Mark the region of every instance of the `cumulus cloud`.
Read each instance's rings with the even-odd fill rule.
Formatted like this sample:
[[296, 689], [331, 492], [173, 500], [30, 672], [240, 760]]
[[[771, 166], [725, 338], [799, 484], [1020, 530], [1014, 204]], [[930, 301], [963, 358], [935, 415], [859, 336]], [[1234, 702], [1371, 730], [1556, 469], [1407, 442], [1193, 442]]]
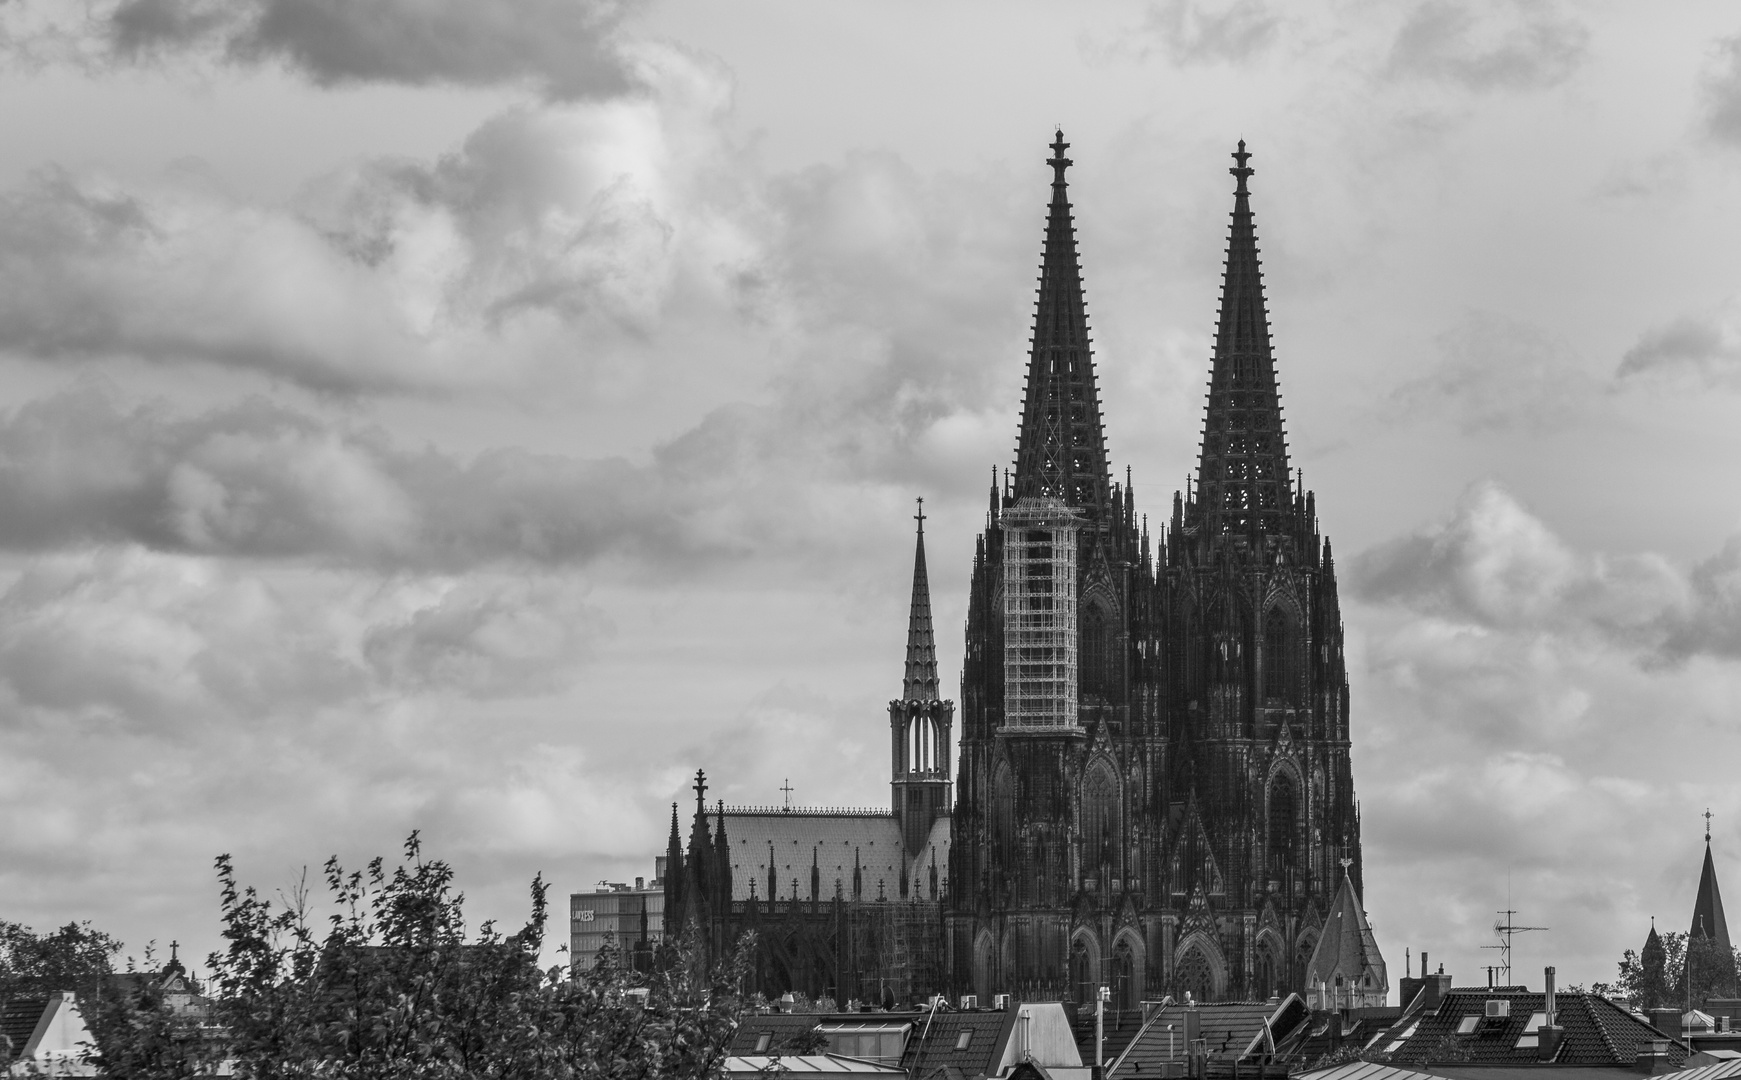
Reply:
[[107, 0], [90, 6], [15, 5], [0, 22], [15, 53], [39, 59], [75, 58], [92, 67], [147, 61], [179, 62], [197, 56], [237, 65], [286, 67], [320, 85], [388, 83], [416, 86], [526, 84], [552, 95], [567, 97], [616, 93], [636, 83], [634, 65], [618, 47], [617, 30], [639, 4], [633, 0], [389, 0], [360, 5], [336, 0]]
[[1621, 380], [1652, 377], [1689, 379], [1701, 385], [1734, 384], [1741, 376], [1741, 334], [1728, 310], [1683, 315], [1650, 328], [1624, 353], [1615, 375]]
[[37, 557], [0, 596], [0, 683], [5, 690], [0, 726], [58, 714], [84, 724], [131, 726], [179, 741], [195, 737], [214, 724], [250, 723], [286, 709], [324, 709], [378, 696], [451, 691], [474, 697], [539, 693], [568, 684], [607, 624], [584, 600], [583, 582], [547, 574], [531, 578], [486, 572], [464, 578], [401, 575], [382, 580], [333, 571], [252, 572], [222, 561], [124, 546]]
[[1386, 67], [1391, 76], [1450, 82], [1477, 91], [1542, 89], [1562, 83], [1580, 67], [1586, 57], [1589, 32], [1575, 17], [1558, 11], [1554, 4], [1504, 0], [1477, 8], [1444, 0], [1426, 0], [1412, 10], [1391, 45]]
[[1168, 0], [1148, 6], [1137, 32], [1142, 42], [1138, 50], [1143, 57], [1158, 51], [1172, 64], [1243, 63], [1268, 49], [1279, 37], [1281, 18], [1264, 0], [1238, 0], [1223, 4], [1203, 4], [1188, 0]]
[[[42, 358], [128, 356], [164, 364], [205, 363], [252, 371], [326, 392], [425, 392], [507, 385], [563, 367], [584, 371], [653, 334], [655, 323], [681, 300], [705, 324], [709, 312], [728, 319], [745, 304], [758, 258], [753, 200], [745, 204], [711, 119], [723, 105], [707, 78], [688, 68], [671, 78], [676, 89], [661, 98], [513, 109], [485, 123], [459, 150], [431, 164], [375, 160], [315, 181], [292, 206], [249, 205], [185, 187], [135, 188], [48, 168], [0, 199], [0, 347]], [[573, 340], [582, 334], [593, 353], [573, 360]]]
[[[85, 543], [138, 543], [163, 551], [213, 555], [322, 560], [396, 568], [465, 568], [501, 561], [551, 565], [583, 563], [613, 553], [674, 561], [726, 554], [744, 537], [724, 527], [732, 486], [744, 477], [724, 460], [735, 452], [755, 454], [755, 414], [727, 409], [641, 466], [618, 459], [581, 460], [500, 448], [463, 461], [433, 449], [407, 450], [377, 430], [300, 412], [259, 397], [187, 418], [158, 405], [124, 408], [108, 392], [88, 388], [30, 403], [0, 423], [0, 543], [27, 551]], [[697, 452], [711, 455], [712, 473], [696, 468]]]
[[1444, 624], [1436, 632], [1447, 655], [1456, 653], [1465, 628], [1487, 633], [1546, 635], [1612, 647], [1644, 665], [1679, 662], [1695, 656], [1741, 660], [1741, 539], [1731, 539], [1719, 553], [1685, 571], [1654, 552], [1618, 555], [1577, 551], [1497, 484], [1483, 481], [1464, 494], [1450, 519], [1439, 526], [1369, 548], [1353, 561], [1349, 579], [1352, 595], [1366, 603], [1399, 606]]
[[1741, 750], [1728, 719], [1741, 651], [1741, 541], [1688, 571], [1653, 553], [1617, 554], [1579, 550], [1496, 484], [1482, 483], [1467, 491], [1446, 521], [1363, 552], [1346, 563], [1343, 595], [1349, 623], [1357, 782], [1363, 801], [1367, 864], [1387, 867], [1384, 875], [1369, 874], [1368, 906], [1389, 922], [1387, 941], [1428, 947], [1456, 973], [1486, 961], [1472, 944], [1487, 938], [1495, 909], [1514, 906], [1553, 930], [1549, 959], [1584, 958], [1581, 967], [1561, 971], [1575, 982], [1610, 978], [1610, 959], [1638, 942], [1665, 894], [1690, 896], [1697, 861], [1693, 824], [1707, 802], [1729, 814], [1741, 811], [1741, 801], [1719, 777], [1685, 767], [1687, 745], [1713, 755]]
[[1583, 372], [1576, 357], [1565, 344], [1535, 325], [1497, 314], [1479, 311], [1468, 313], [1456, 326], [1436, 337], [1439, 359], [1427, 373], [1393, 390], [1390, 401], [1406, 416], [1450, 417], [1466, 433], [1519, 429], [1539, 434], [1567, 425], [1589, 408], [1599, 389], [1596, 381]]

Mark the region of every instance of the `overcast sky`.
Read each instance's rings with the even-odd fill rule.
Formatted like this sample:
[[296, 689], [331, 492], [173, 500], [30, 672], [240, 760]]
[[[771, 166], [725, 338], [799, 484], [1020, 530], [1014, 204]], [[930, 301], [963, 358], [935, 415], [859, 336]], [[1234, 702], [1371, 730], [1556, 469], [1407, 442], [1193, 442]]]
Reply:
[[886, 701], [900, 690], [914, 497], [923, 494], [945, 684], [958, 681], [966, 579], [990, 475], [1012, 453], [1055, 125], [1064, 126], [1112, 457], [1157, 522], [1193, 464], [1231, 191], [1228, 152], [1246, 138], [1291, 446], [1340, 558], [1370, 915], [1396, 980], [1408, 947], [1479, 983], [1496, 908], [1552, 930], [1519, 939], [1520, 978], [1599, 981], [1650, 926], [1689, 923], [1707, 804], [1720, 874], [1741, 890], [1741, 350], [1741, 16], [1728, 4], [1172, 1], [1096, 5], [505, 0], [7, 0], [0, 16], [0, 917], [46, 927], [85, 917], [127, 940], [218, 945], [212, 857], [233, 852], [242, 878], [272, 892], [334, 853], [357, 865], [422, 828], [430, 851], [454, 861], [474, 914], [517, 925], [535, 871], [566, 892], [652, 872], [673, 801], [699, 766], [727, 801], [842, 804], [886, 803]]

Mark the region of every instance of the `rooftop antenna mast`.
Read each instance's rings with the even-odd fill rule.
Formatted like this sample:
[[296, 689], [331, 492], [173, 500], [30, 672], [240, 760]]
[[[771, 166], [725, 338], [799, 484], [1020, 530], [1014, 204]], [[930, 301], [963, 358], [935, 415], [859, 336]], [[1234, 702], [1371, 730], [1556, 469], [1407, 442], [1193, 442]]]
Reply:
[[1494, 932], [1501, 938], [1498, 944], [1480, 946], [1485, 949], [1497, 949], [1500, 955], [1497, 967], [1501, 985], [1511, 986], [1511, 953], [1514, 934], [1531, 931], [1548, 931], [1550, 927], [1516, 925], [1513, 920], [1518, 912], [1512, 908], [1497, 912], [1498, 916], [1494, 925]]

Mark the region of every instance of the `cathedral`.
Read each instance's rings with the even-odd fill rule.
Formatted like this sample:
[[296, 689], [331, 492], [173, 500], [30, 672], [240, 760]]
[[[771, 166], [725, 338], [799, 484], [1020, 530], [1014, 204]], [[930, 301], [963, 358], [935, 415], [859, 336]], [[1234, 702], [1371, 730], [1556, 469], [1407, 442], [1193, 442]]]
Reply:
[[1060, 132], [1052, 146], [1050, 199], [1014, 470], [991, 488], [983, 532], [975, 539], [960, 697], [959, 763], [950, 770], [955, 705], [940, 695], [920, 516], [902, 696], [890, 703], [891, 801], [888, 811], [706, 807], [701, 776], [686, 853], [673, 808], [666, 926], [687, 926], [714, 950], [757, 931], [753, 977], [760, 988], [869, 1000], [934, 992], [1085, 1002], [1104, 984], [1121, 1008], [1168, 994], [1200, 1000], [1250, 999], [1302, 989], [1327, 922], [1363, 892], [1359, 816], [1352, 783], [1343, 636], [1330, 543], [1318, 529], [1315, 500], [1289, 465], [1243, 142], [1235, 155], [1233, 206], [1197, 473], [1152, 542], [1129, 479], [1115, 483], [1102, 416]]

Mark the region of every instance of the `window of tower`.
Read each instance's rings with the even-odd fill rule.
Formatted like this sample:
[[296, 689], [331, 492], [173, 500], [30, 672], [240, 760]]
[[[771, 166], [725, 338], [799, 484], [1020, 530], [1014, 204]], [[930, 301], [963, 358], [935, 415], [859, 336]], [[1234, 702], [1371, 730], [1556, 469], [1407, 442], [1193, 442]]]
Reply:
[[1265, 697], [1287, 701], [1293, 698], [1293, 669], [1288, 618], [1283, 608], [1271, 608], [1265, 619], [1264, 648], [1265, 677], [1264, 681]]
[[1269, 796], [1269, 844], [1272, 866], [1279, 869], [1293, 866], [1298, 803], [1293, 781], [1285, 772], [1277, 775], [1272, 783]]
[[1014, 807], [1012, 778], [1006, 765], [1000, 769], [993, 783], [992, 806], [993, 842], [999, 853], [1007, 858], [1012, 851], [1014, 836]]
[[1081, 836], [1083, 869], [1086, 874], [1097, 874], [1101, 862], [1114, 863], [1120, 829], [1117, 779], [1110, 767], [1102, 760], [1091, 768], [1083, 784], [1082, 809], [1080, 817], [1082, 828]]
[[1079, 664], [1081, 689], [1084, 695], [1110, 696], [1114, 680], [1112, 658], [1111, 627], [1105, 611], [1098, 604], [1091, 604], [1084, 614], [1081, 633], [1081, 648]]
[[1193, 947], [1181, 957], [1176, 967], [1174, 982], [1176, 995], [1181, 998], [1189, 994], [1194, 1001], [1203, 1001], [1211, 999], [1214, 985], [1213, 970], [1208, 959], [1199, 948]]

